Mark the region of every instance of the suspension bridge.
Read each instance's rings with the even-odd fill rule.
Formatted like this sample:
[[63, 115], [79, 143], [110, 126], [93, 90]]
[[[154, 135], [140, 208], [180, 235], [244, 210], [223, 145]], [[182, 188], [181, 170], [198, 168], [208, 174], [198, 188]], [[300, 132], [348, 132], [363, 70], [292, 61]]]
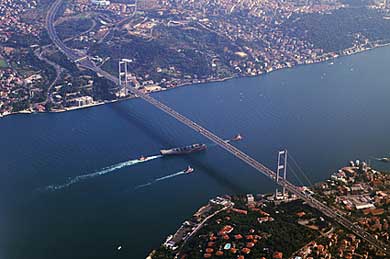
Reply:
[[[294, 185], [285, 178], [280, 178], [278, 174], [253, 158], [224, 140], [205, 128], [193, 121], [187, 118], [171, 108], [147, 94], [134, 87], [128, 87], [127, 90], [132, 94], [140, 98], [154, 106], [205, 137], [248, 165], [274, 181], [284, 189], [300, 198], [312, 207], [320, 211], [324, 214], [349, 230], [375, 247], [382, 253], [390, 255], [390, 247], [380, 241], [360, 227], [349, 220], [341, 214], [317, 199], [301, 191], [299, 187]], [[64, 0], [56, 0], [49, 9], [46, 19], [46, 25], [50, 38], [60, 51], [68, 57], [71, 61], [76, 62], [79, 67], [83, 67], [90, 70], [120, 86], [120, 78], [121, 74], [119, 74], [119, 78], [115, 77], [94, 64], [89, 57], [81, 54], [69, 48], [60, 40], [54, 27], [54, 19], [58, 11]]]

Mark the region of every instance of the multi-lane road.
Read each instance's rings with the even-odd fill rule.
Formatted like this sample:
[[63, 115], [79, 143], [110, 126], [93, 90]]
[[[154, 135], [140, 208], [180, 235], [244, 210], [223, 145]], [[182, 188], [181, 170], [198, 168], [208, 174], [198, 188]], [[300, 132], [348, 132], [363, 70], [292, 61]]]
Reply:
[[[239, 159], [263, 174], [275, 181], [276, 179], [276, 173], [262, 164], [245, 153], [219, 137], [210, 131], [182, 115], [149, 95], [142, 92], [134, 88], [129, 88], [130, 92], [137, 96], [186, 125], [210, 140]], [[312, 207], [317, 209], [330, 218], [331, 218], [375, 247], [384, 254], [390, 254], [390, 246], [384, 244], [360, 227], [352, 222], [336, 211], [325, 204], [309, 195], [305, 194], [296, 186], [286, 180], [280, 179], [277, 183], [290, 192], [296, 195]], [[46, 25], [50, 38], [60, 51], [67, 56], [69, 60], [77, 63], [77, 65], [93, 71], [118, 85], [120, 80], [94, 64], [88, 56], [85, 56], [67, 47], [58, 36], [54, 26], [54, 20], [59, 8], [63, 3], [64, 0], [56, 0], [49, 9], [46, 19]]]

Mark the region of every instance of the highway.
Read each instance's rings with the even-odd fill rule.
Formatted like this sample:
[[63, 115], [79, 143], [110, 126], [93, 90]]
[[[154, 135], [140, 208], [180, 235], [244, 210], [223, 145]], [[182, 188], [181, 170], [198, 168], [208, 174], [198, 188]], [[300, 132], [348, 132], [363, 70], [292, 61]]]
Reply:
[[[177, 112], [171, 108], [150, 96], [134, 88], [129, 88], [130, 92], [144, 100], [199, 133], [253, 168], [264, 175], [276, 182], [276, 173], [248, 155], [208, 130]], [[304, 201], [312, 207], [317, 209], [327, 216], [368, 242], [382, 252], [390, 255], [390, 248], [358, 226], [331, 208], [309, 195], [305, 194], [296, 186], [286, 180], [280, 179], [278, 184]], [[89, 69], [118, 85], [120, 80], [94, 64], [89, 57], [83, 57], [75, 51], [67, 47], [59, 38], [54, 27], [54, 19], [59, 8], [64, 0], [56, 0], [49, 9], [46, 19], [46, 24], [49, 35], [53, 42], [57, 47], [63, 53], [72, 61], [80, 60], [77, 65]]]

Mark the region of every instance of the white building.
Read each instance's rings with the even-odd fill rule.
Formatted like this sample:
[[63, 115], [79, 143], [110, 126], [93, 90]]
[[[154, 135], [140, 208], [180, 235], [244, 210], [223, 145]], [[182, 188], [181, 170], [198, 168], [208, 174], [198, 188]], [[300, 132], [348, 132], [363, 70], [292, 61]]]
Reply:
[[75, 98], [74, 100], [77, 106], [81, 107], [84, 106], [89, 105], [93, 103], [93, 98], [90, 96], [81, 96], [83, 97]]
[[248, 206], [253, 206], [255, 203], [254, 196], [252, 194], [248, 194], [246, 195], [247, 201]]
[[99, 6], [106, 6], [110, 5], [110, 1], [104, 0], [91, 0], [92, 3]]
[[356, 209], [359, 210], [371, 208], [375, 208], [374, 204], [368, 203], [362, 203], [358, 204], [355, 204]]

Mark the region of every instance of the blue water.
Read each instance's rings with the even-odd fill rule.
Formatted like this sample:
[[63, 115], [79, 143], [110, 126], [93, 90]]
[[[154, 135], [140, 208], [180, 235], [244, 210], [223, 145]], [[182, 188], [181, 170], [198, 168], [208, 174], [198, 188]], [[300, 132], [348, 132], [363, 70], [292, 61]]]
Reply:
[[[57, 114], [22, 115], [0, 119], [0, 258], [15, 259], [34, 258], [144, 258], [151, 249], [157, 246], [200, 206], [216, 195], [228, 193], [269, 192], [275, 188], [272, 182], [212, 144], [207, 151], [186, 157], [155, 158], [142, 162], [137, 162], [141, 155], [148, 157], [158, 155], [158, 149], [208, 141], [141, 100], [131, 100], [83, 110]], [[277, 150], [286, 147], [313, 182], [324, 179], [351, 159], [368, 159], [373, 156], [384, 156], [390, 153], [390, 118], [389, 114], [390, 80], [390, 48], [383, 48], [357, 55], [338, 59], [333, 66], [326, 63], [279, 71], [261, 77], [236, 79], [224, 82], [190, 86], [153, 95], [225, 139], [241, 132], [245, 139], [234, 144], [269, 167], [275, 168]], [[185, 169], [189, 164], [195, 169], [195, 173], [174, 175]], [[148, 183], [154, 183], [143, 188], [136, 187]], [[385, 164], [373, 163], [386, 169]], [[297, 181], [290, 175], [292, 181]]]

